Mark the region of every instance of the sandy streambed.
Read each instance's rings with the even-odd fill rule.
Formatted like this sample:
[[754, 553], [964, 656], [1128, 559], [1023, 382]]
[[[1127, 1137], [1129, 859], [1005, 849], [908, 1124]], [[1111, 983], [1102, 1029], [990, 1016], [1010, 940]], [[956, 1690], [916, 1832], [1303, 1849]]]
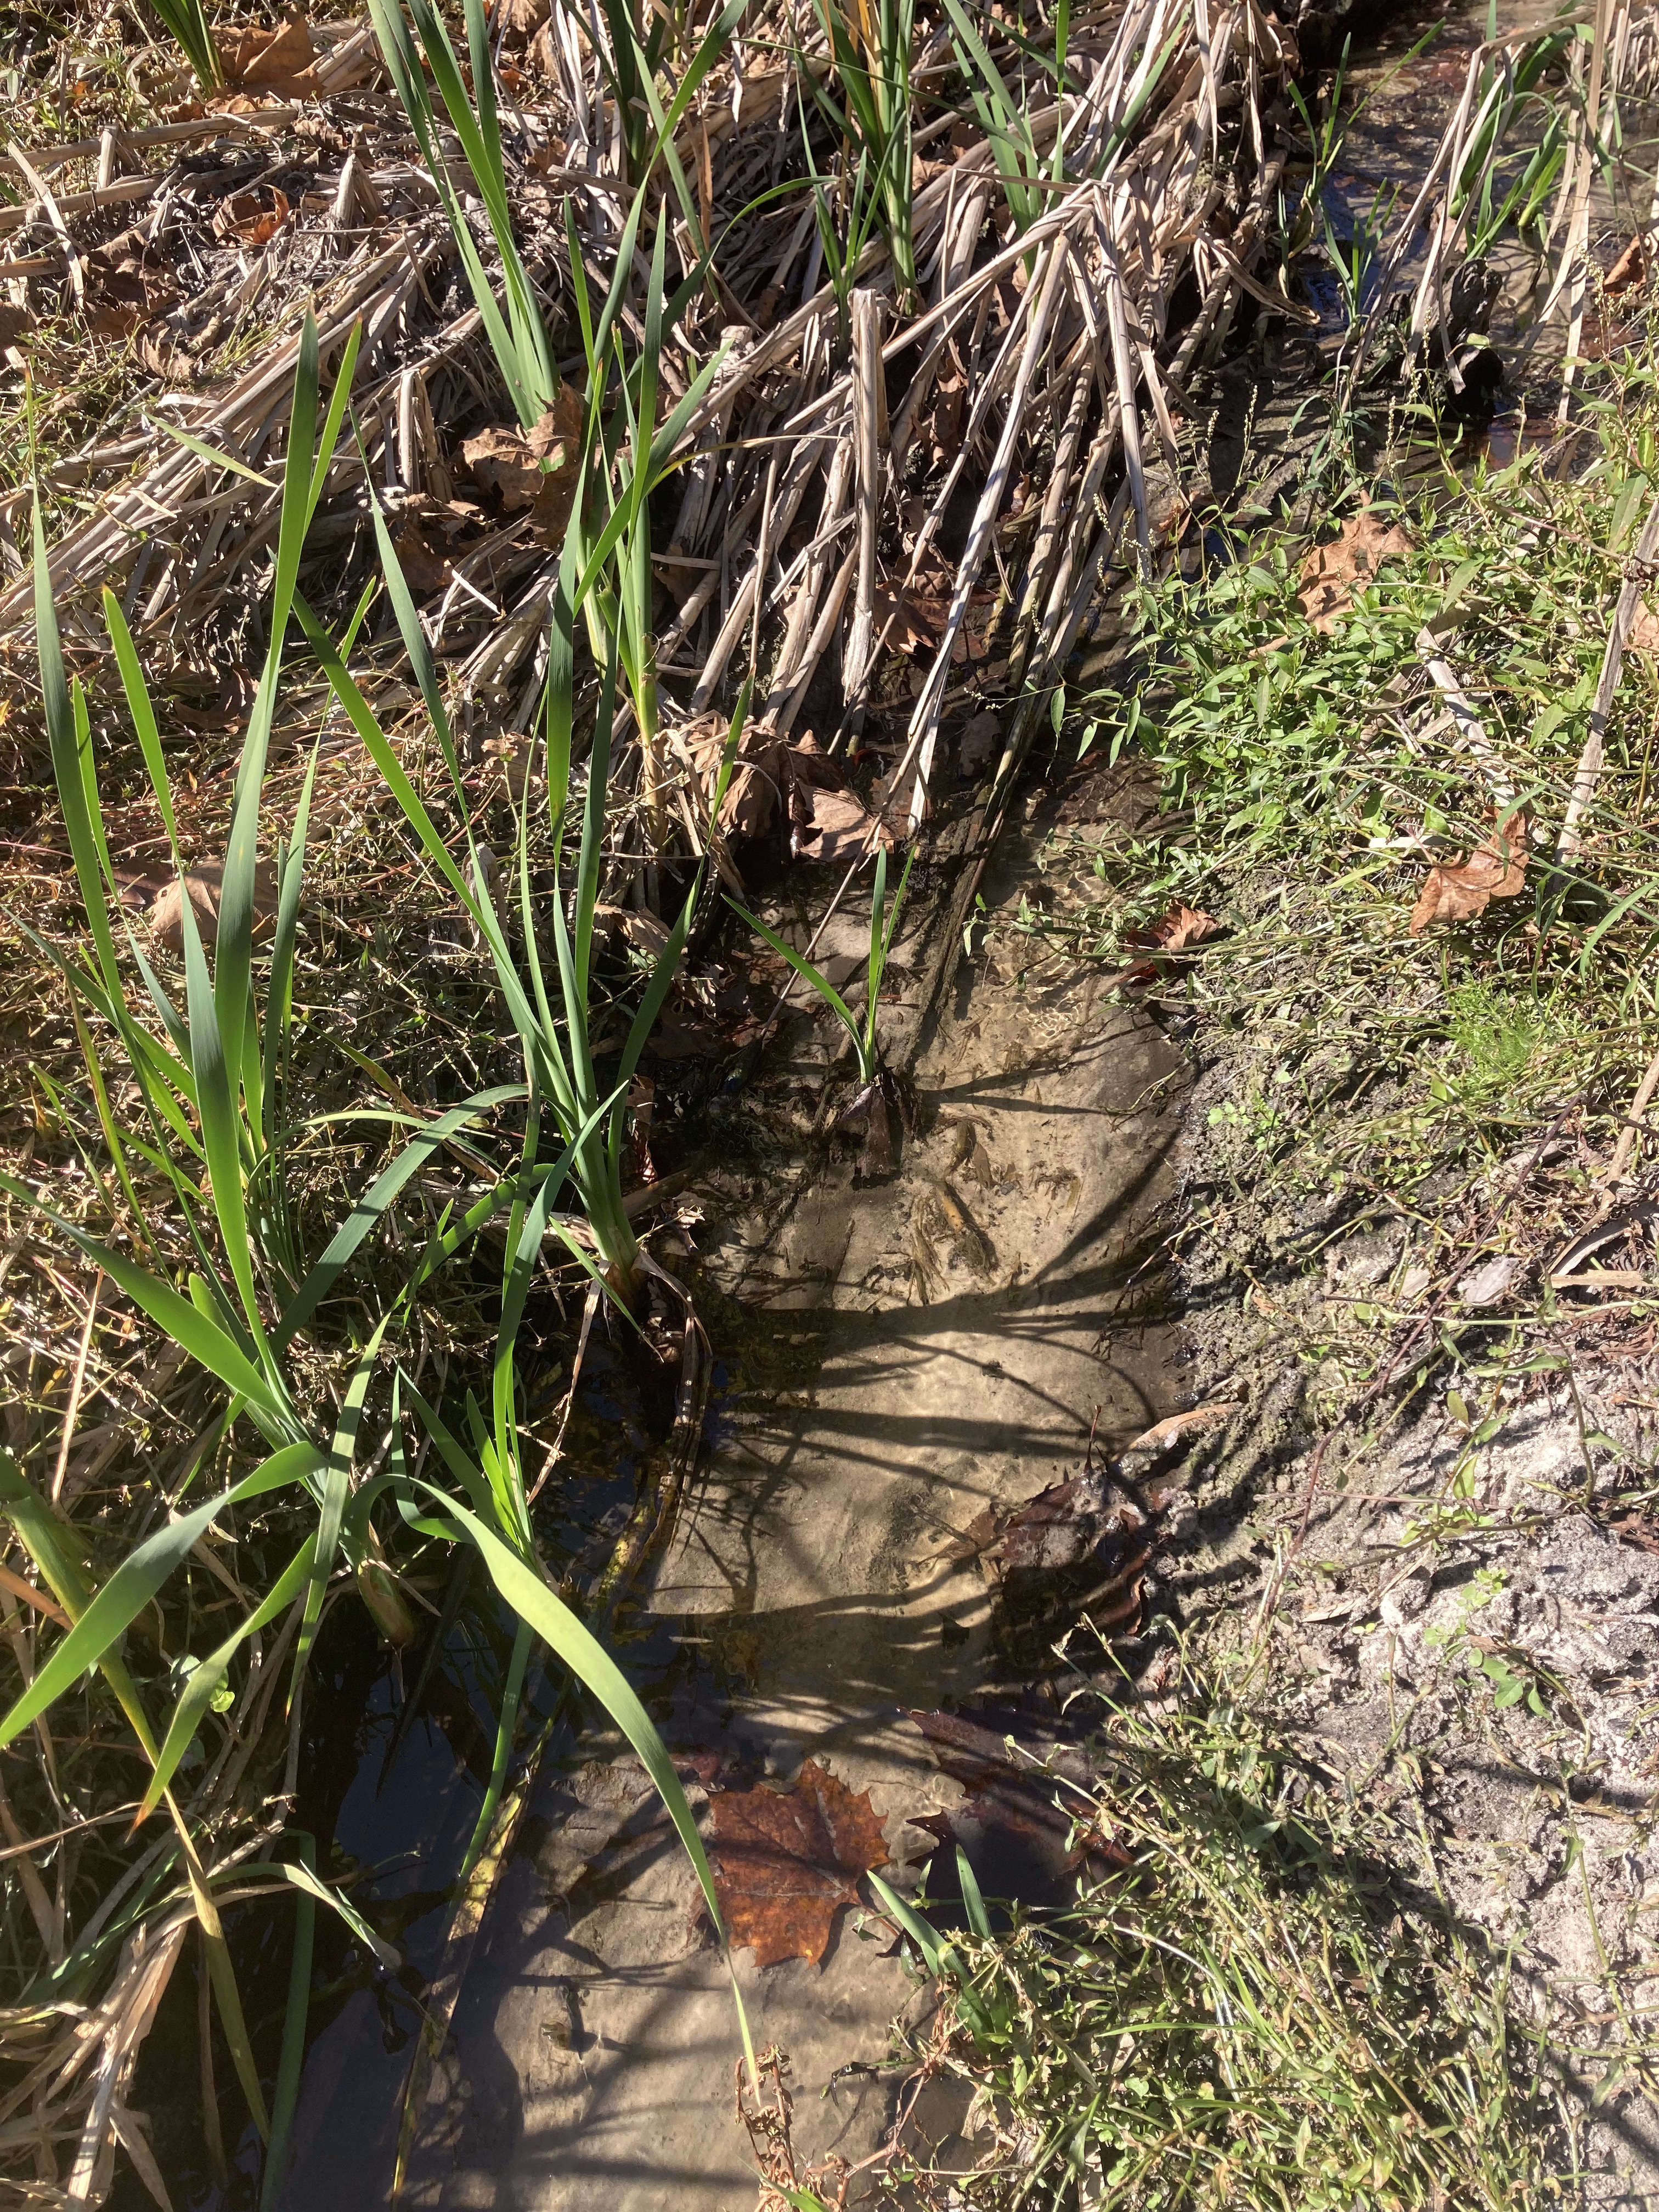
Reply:
[[[908, 1712], [972, 1710], [1017, 1686], [1023, 1648], [969, 1537], [1079, 1470], [1093, 1423], [1101, 1458], [1173, 1408], [1172, 1342], [1146, 1253], [1176, 1126], [1180, 1064], [1154, 1025], [1071, 968], [1023, 975], [975, 968], [914, 1067], [921, 1113], [890, 1180], [860, 1182], [852, 1157], [805, 1146], [791, 1165], [715, 1171], [702, 1188], [696, 1241], [734, 1359], [704, 1465], [620, 1649], [705, 1807], [710, 1790], [826, 1790], [902, 1887], [913, 1883], [937, 1839], [915, 1823], [963, 1799]], [[545, 1772], [494, 1899], [422, 2115], [407, 2201], [432, 2207], [714, 2208], [753, 2203], [752, 2166], [732, 2107], [738, 2041], [730, 1991], [685, 1864], [626, 1747], [596, 1738], [578, 1763]], [[807, 2152], [860, 2157], [878, 2140], [891, 2110], [892, 2081], [866, 2072], [913, 1990], [884, 1931], [832, 1899], [791, 1900], [781, 1920], [823, 1950], [758, 1965], [753, 1943], [735, 1954], [756, 2042], [781, 2044], [794, 2067], [798, 2139]], [[822, 1087], [825, 1040], [805, 1021], [784, 1039], [749, 1111], [777, 1114]], [[993, 910], [1032, 880], [1026, 830], [987, 888]], [[898, 1024], [923, 954], [902, 940], [893, 987]]]

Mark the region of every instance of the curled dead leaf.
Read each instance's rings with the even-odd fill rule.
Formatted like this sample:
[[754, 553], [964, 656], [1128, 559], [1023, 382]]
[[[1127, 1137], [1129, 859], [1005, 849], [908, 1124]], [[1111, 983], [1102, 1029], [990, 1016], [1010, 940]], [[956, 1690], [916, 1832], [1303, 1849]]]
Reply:
[[[157, 944], [177, 953], [183, 951], [183, 900], [187, 890], [203, 944], [210, 945], [216, 942], [223, 870], [217, 863], [186, 868], [181, 879], [176, 876], [163, 881], [148, 910], [152, 936]], [[263, 935], [274, 923], [276, 911], [276, 885], [275, 871], [269, 863], [260, 863], [256, 870], [254, 907], [254, 936]]]
[[858, 1877], [887, 1863], [890, 1856], [867, 1790], [856, 1794], [810, 1758], [787, 1792], [761, 1787], [742, 1791], [710, 1791], [709, 1803], [712, 1832], [709, 1856], [717, 1898], [732, 1946], [750, 1946], [760, 1967], [797, 1956], [816, 1964], [823, 1959], [838, 1911], [859, 1901]]
[[[809, 732], [793, 743], [757, 725], [744, 732], [720, 808], [720, 826], [729, 837], [754, 837], [765, 834], [781, 809], [789, 825], [791, 851], [794, 858], [846, 862], [872, 849], [874, 838], [891, 850], [895, 838], [854, 793], [843, 788], [840, 767], [820, 751]], [[690, 770], [705, 820], [724, 757], [726, 726], [714, 716], [683, 725], [668, 737], [670, 752]]]
[[958, 739], [958, 760], [960, 773], [966, 779], [975, 775], [988, 765], [1002, 737], [1006, 716], [988, 709], [972, 717], [963, 727]]
[[1529, 827], [1528, 817], [1523, 813], [1511, 816], [1501, 829], [1494, 829], [1485, 843], [1459, 863], [1437, 863], [1431, 870], [1411, 915], [1408, 932], [1415, 937], [1431, 926], [1473, 920], [1483, 912], [1492, 899], [1514, 897], [1524, 889]]
[[1615, 296], [1624, 290], [1641, 287], [1646, 282], [1649, 263], [1646, 243], [1642, 234], [1632, 237], [1603, 280], [1601, 289], [1604, 295]]
[[1344, 524], [1334, 542], [1312, 549], [1304, 561], [1299, 577], [1298, 603], [1315, 629], [1328, 634], [1351, 611], [1357, 592], [1373, 581], [1384, 561], [1407, 559], [1413, 550], [1411, 538], [1401, 526], [1386, 522], [1373, 510], [1368, 507]]
[[1125, 933], [1125, 943], [1133, 948], [1167, 953], [1191, 948], [1218, 933], [1223, 925], [1209, 913], [1176, 902], [1156, 922], [1143, 928], [1133, 928]]
[[447, 586], [454, 576], [451, 562], [428, 543], [418, 520], [411, 517], [405, 524], [394, 544], [405, 577], [412, 590], [419, 596], [424, 597]]
[[287, 99], [314, 95], [317, 87], [313, 67], [318, 57], [305, 17], [296, 13], [275, 27], [256, 26], [245, 30], [225, 63], [227, 85], [245, 90], [262, 89]]
[[288, 222], [291, 210], [288, 196], [275, 185], [265, 185], [233, 194], [222, 203], [212, 222], [215, 234], [223, 240], [234, 238], [246, 245], [258, 246], [268, 242]]
[[550, 538], [562, 533], [574, 502], [578, 472], [577, 452], [582, 425], [582, 402], [570, 386], [561, 386], [553, 404], [532, 430], [526, 432], [515, 425], [491, 424], [462, 442], [463, 460], [480, 488], [495, 494], [506, 515], [530, 509]]

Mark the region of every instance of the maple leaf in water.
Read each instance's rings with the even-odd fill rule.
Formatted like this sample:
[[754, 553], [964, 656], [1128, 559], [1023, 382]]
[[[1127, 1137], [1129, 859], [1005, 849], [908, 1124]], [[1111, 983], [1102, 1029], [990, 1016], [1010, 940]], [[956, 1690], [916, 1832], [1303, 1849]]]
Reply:
[[858, 1877], [889, 1863], [880, 1821], [866, 1790], [854, 1794], [825, 1769], [807, 1759], [793, 1787], [784, 1792], [763, 1787], [710, 1794], [712, 1839], [709, 1855], [718, 1901], [733, 1947], [749, 1945], [761, 1967], [799, 1956], [816, 1965], [823, 1959], [838, 1910], [859, 1901]]

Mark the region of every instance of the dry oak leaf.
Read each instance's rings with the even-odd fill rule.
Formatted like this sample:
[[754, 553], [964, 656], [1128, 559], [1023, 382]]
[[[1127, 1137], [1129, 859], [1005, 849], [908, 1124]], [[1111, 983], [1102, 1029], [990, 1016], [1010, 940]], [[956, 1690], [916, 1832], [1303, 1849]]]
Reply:
[[214, 217], [213, 228], [217, 236], [227, 240], [234, 237], [246, 245], [258, 246], [268, 242], [287, 223], [291, 210], [288, 196], [275, 185], [264, 185], [234, 194], [222, 204]]
[[1648, 254], [1644, 237], [1638, 234], [1631, 240], [1603, 280], [1601, 290], [1610, 297], [1627, 289], [1640, 286], [1645, 282], [1648, 271]]
[[428, 542], [418, 520], [411, 516], [393, 544], [407, 582], [417, 596], [425, 597], [450, 585], [454, 573], [450, 561]]
[[1629, 650], [1650, 655], [1659, 653], [1659, 619], [1644, 599], [1639, 605], [1626, 643]]
[[1310, 550], [1300, 572], [1298, 603], [1316, 630], [1328, 634], [1350, 612], [1357, 592], [1373, 581], [1383, 561], [1409, 557], [1413, 542], [1399, 525], [1388, 523], [1370, 507], [1344, 524], [1335, 541]]
[[260, 88], [288, 97], [305, 97], [317, 91], [313, 65], [318, 58], [307, 23], [296, 13], [273, 30], [262, 26], [244, 30], [233, 53], [225, 58], [227, 84], [246, 89]]
[[[1132, 928], [1125, 933], [1124, 942], [1129, 948], [1149, 955], [1175, 953], [1197, 945], [1220, 931], [1223, 924], [1206, 912], [1176, 902], [1157, 921], [1146, 927]], [[1144, 957], [1135, 961], [1124, 973], [1124, 982], [1138, 986], [1158, 981], [1161, 972], [1156, 958]]]
[[[177, 953], [183, 950], [183, 901], [186, 887], [202, 942], [208, 946], [216, 942], [223, 869], [216, 863], [186, 868], [182, 879], [173, 877], [162, 883], [149, 908], [149, 926], [155, 942]], [[261, 863], [256, 867], [253, 933], [258, 937], [274, 923], [277, 906], [276, 873], [269, 863]]]
[[572, 387], [562, 386], [551, 405], [528, 433], [515, 425], [491, 424], [462, 442], [462, 457], [477, 483], [497, 495], [503, 514], [531, 509], [550, 534], [562, 532], [574, 501], [578, 470], [576, 449], [582, 426], [582, 400]]
[[760, 1967], [798, 1956], [817, 1965], [823, 1958], [838, 1910], [859, 1901], [858, 1877], [888, 1863], [889, 1854], [867, 1790], [855, 1794], [813, 1759], [804, 1760], [796, 1784], [785, 1793], [761, 1786], [746, 1791], [710, 1792], [712, 1836], [709, 1856], [719, 1905], [733, 1946], [750, 1946]]
[[1432, 925], [1471, 920], [1482, 913], [1492, 897], [1515, 897], [1524, 888], [1528, 821], [1524, 815], [1515, 815], [1503, 827], [1492, 832], [1485, 844], [1456, 864], [1437, 864], [1431, 870], [1411, 916], [1408, 932], [1415, 937]]
[[1176, 902], [1156, 922], [1145, 928], [1133, 928], [1126, 933], [1125, 943], [1139, 949], [1164, 952], [1178, 951], [1197, 945], [1217, 933], [1223, 925], [1214, 917], [1206, 912]]

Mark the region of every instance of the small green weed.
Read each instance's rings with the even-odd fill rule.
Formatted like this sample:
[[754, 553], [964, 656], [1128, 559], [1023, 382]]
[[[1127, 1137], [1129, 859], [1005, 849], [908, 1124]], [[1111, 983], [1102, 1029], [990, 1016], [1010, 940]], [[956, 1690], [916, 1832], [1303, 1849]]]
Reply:
[[972, 2088], [975, 2170], [947, 2177], [912, 2164], [890, 2177], [895, 2201], [1007, 2212], [1017, 2207], [1281, 2208], [1283, 2212], [1395, 2212], [1452, 2204], [1510, 2212], [1564, 2201], [1574, 2156], [1540, 2029], [1512, 2009], [1505, 1970], [1443, 1914], [1422, 1907], [1393, 1871], [1401, 1842], [1270, 1712], [1265, 1658], [1234, 1650], [1199, 1666], [1187, 1654], [1169, 1696], [1100, 1706], [1093, 1802], [1068, 1789], [1067, 1810], [1123, 1870], [1083, 1888], [1074, 1909], [1050, 1918], [1022, 1916], [1000, 1937], [967, 1899], [975, 1925], [944, 1944], [908, 1910], [897, 1916], [944, 1984], [944, 2017], [916, 2056]]

